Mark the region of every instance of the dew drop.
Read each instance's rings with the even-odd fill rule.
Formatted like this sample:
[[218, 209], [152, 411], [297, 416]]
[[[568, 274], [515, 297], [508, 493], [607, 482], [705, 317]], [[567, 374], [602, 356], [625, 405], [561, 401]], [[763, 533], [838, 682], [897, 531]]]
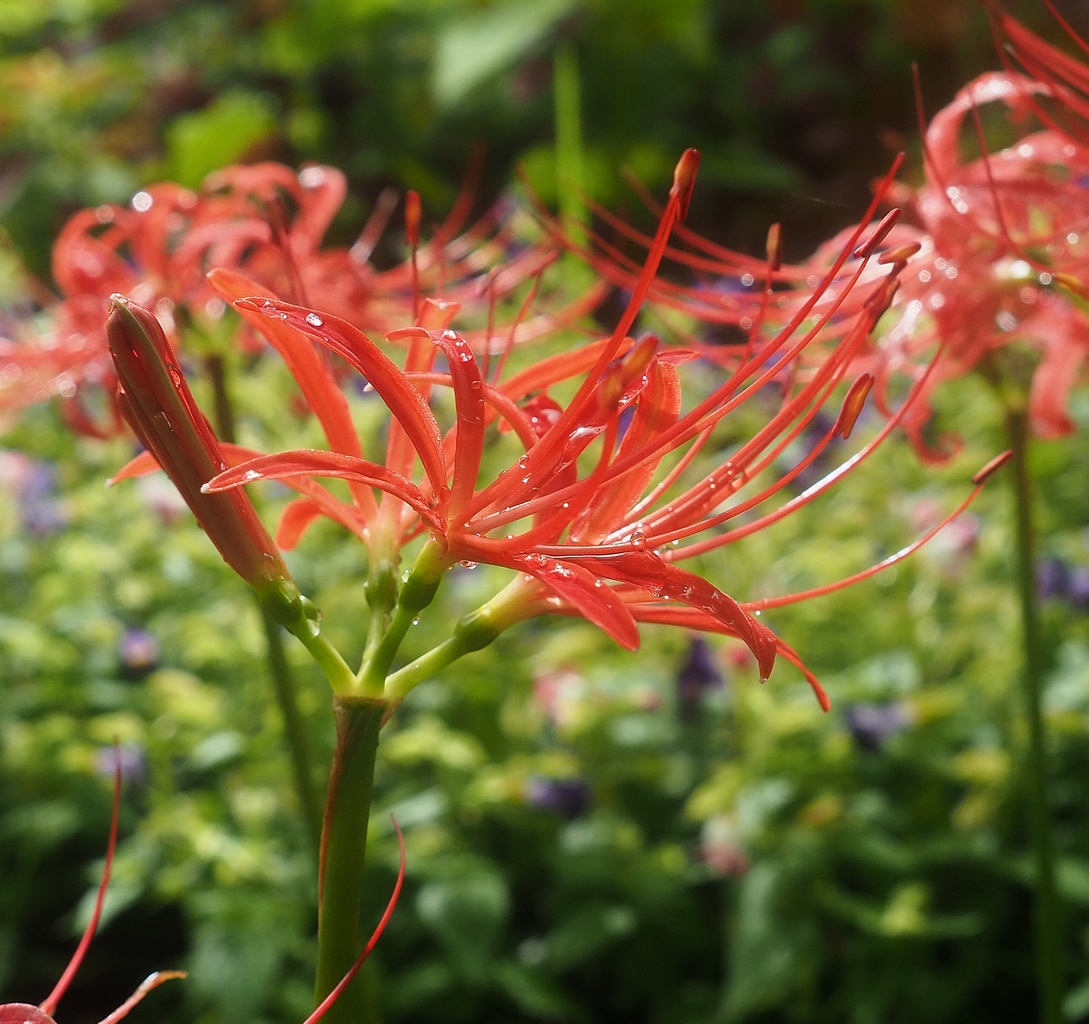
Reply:
[[463, 568], [468, 569], [473, 569], [477, 567], [478, 563], [474, 561], [468, 560], [460, 560], [458, 564]]
[[326, 170], [322, 166], [313, 165], [304, 168], [299, 172], [298, 179], [300, 183], [304, 188], [311, 189], [316, 188], [325, 183], [327, 176]]
[[306, 315], [305, 320], [309, 325], [316, 327], [320, 327], [324, 324], [322, 319], [318, 314], [311, 312]]
[[412, 620], [412, 626], [416, 626], [419, 625], [420, 620], [420, 616], [415, 616]]
[[140, 213], [148, 211], [152, 206], [154, 201], [152, 196], [147, 191], [139, 191], [132, 196], [131, 203], [132, 207], [135, 211]]
[[647, 539], [644, 533], [636, 531], [629, 536], [629, 542], [633, 547], [644, 548], [647, 546]]
[[244, 473], [242, 478], [244, 482], [252, 482], [261, 479], [261, 474], [254, 470], [249, 470]]

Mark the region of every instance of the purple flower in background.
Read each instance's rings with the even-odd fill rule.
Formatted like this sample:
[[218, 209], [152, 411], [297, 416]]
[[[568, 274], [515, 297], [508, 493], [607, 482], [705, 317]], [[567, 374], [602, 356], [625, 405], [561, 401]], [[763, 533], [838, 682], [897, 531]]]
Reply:
[[26, 532], [40, 538], [50, 535], [66, 525], [67, 516], [62, 503], [57, 497], [57, 475], [55, 466], [47, 462], [27, 459], [23, 465], [18, 486], [18, 495], [21, 523]]
[[911, 724], [912, 716], [908, 707], [900, 701], [889, 703], [860, 703], [851, 705], [844, 713], [844, 720], [848, 730], [856, 743], [863, 750], [878, 751], [888, 737], [907, 728]]
[[1072, 608], [1078, 611], [1089, 611], [1089, 567], [1079, 566], [1072, 569], [1066, 595], [1067, 601]]
[[697, 636], [692, 638], [686, 659], [679, 669], [676, 679], [678, 706], [682, 718], [690, 719], [698, 710], [706, 691], [724, 686], [725, 680], [711, 647], [703, 637]]
[[527, 781], [525, 790], [527, 802], [538, 809], [550, 811], [569, 820], [579, 817], [587, 811], [591, 802], [591, 793], [588, 785], [583, 779], [577, 778], [556, 779], [543, 776], [531, 776]]
[[161, 648], [157, 637], [149, 630], [138, 628], [125, 629], [117, 645], [117, 653], [119, 664], [119, 672], [122, 678], [132, 681], [137, 681], [145, 677], [158, 667], [161, 655]]
[[1038, 560], [1035, 567], [1035, 571], [1037, 594], [1040, 599], [1057, 598], [1065, 598], [1069, 587], [1071, 574], [1069, 566], [1061, 559], [1053, 557], [1049, 557]]
[[1035, 569], [1037, 594], [1042, 599], [1059, 599], [1065, 601], [1071, 609], [1081, 612], [1089, 610], [1089, 566], [1072, 566], [1060, 558], [1048, 557], [1037, 561]]
[[119, 767], [124, 783], [137, 786], [144, 784], [147, 777], [147, 758], [145, 748], [135, 745], [112, 745], [98, 748], [95, 757], [95, 770], [98, 775], [111, 779]]

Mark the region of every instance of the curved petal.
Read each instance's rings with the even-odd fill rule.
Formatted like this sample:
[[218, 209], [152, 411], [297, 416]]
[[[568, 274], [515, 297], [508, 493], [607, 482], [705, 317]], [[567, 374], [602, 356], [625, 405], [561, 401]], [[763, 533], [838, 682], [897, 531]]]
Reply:
[[569, 604], [581, 615], [600, 628], [625, 648], [635, 650], [639, 645], [639, 636], [636, 622], [622, 600], [596, 575], [580, 565], [536, 553], [513, 556], [509, 562], [496, 562], [528, 574]]
[[407, 434], [435, 491], [440, 494], [446, 485], [446, 469], [442, 449], [442, 432], [428, 404], [398, 366], [392, 361], [362, 332], [346, 321], [330, 314], [320, 313], [279, 300], [245, 298], [234, 303], [241, 310], [252, 310], [268, 319], [282, 322], [334, 351], [361, 373], [380, 396]]
[[479, 365], [468, 342], [453, 330], [444, 330], [432, 336], [435, 344], [441, 347], [446, 356], [453, 385], [457, 419], [456, 440], [448, 518], [456, 526], [461, 524], [478, 480], [483, 451], [485, 421], [484, 383]]
[[772, 631], [747, 614], [738, 602], [698, 575], [666, 562], [653, 552], [644, 550], [603, 556], [577, 556], [577, 563], [590, 569], [598, 575], [637, 586], [662, 599], [675, 600], [704, 612], [723, 624], [731, 634], [744, 641], [756, 657], [762, 679], [766, 679], [773, 669], [777, 647], [777, 639]]
[[391, 493], [408, 505], [435, 530], [445, 535], [447, 528], [445, 520], [436, 514], [420, 489], [414, 483], [376, 463], [339, 453], [316, 450], [294, 450], [259, 457], [231, 468], [217, 475], [204, 486], [205, 493], [216, 493], [261, 480], [283, 480], [294, 477], [317, 476], [334, 477], [348, 481], [358, 481]]

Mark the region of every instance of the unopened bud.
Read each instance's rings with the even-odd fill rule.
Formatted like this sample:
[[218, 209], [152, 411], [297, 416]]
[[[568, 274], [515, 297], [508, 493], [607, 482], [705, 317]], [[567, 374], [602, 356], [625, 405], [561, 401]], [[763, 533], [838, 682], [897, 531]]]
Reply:
[[298, 592], [277, 549], [245, 493], [237, 488], [223, 493], [203, 493], [202, 486], [227, 467], [212, 428], [194, 400], [160, 324], [151, 313], [121, 295], [114, 295], [107, 325], [108, 343], [120, 384], [118, 397], [121, 411], [137, 436], [170, 478], [223, 558], [258, 594], [275, 619], [287, 625], [300, 609]]

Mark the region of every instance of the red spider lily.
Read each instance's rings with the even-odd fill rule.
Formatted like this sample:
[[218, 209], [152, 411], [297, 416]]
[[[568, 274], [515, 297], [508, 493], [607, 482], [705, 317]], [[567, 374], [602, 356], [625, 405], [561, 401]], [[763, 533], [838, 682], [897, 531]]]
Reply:
[[[117, 840], [121, 785], [121, 763], [119, 757], [115, 769], [114, 798], [105, 863], [91, 916], [75, 952], [54, 988], [38, 1006], [21, 1003], [0, 1004], [0, 1024], [56, 1024], [53, 1016], [60, 1000], [66, 992], [83, 962], [97, 928], [109, 882]], [[168, 980], [187, 977], [184, 971], [159, 971], [148, 976], [124, 1003], [103, 1019], [99, 1024], [114, 1024], [122, 1019], [151, 991]]]
[[[899, 265], [890, 267], [854, 306], [836, 347], [805, 380], [793, 380], [792, 368], [833, 318], [842, 314], [846, 294], [815, 311], [852, 251], [860, 255], [859, 277], [889, 225], [859, 245], [866, 227], [858, 227], [838, 262], [782, 331], [739, 356], [732, 373], [686, 411], [682, 403], [680, 366], [695, 354], [663, 347], [653, 335], [634, 341], [629, 334], [693, 186], [699, 156], [690, 149], [678, 164], [675, 182], [624, 314], [610, 336], [541, 360], [508, 378], [486, 373], [467, 338], [450, 326], [458, 310], [448, 304], [425, 302], [415, 325], [386, 335], [404, 348], [403, 368], [358, 328], [328, 313], [265, 297], [239, 298], [234, 305], [279, 348], [325, 430], [330, 451], [300, 450], [252, 458], [222, 472], [203, 489], [218, 494], [257, 480], [282, 480], [303, 494], [284, 513], [277, 540], [289, 547], [316, 516], [325, 514], [361, 537], [378, 564], [395, 564], [402, 545], [421, 533], [429, 537], [399, 604], [415, 615], [445, 570], [456, 564], [488, 563], [517, 571], [515, 582], [457, 628], [451, 642], [459, 653], [477, 648], [514, 622], [547, 611], [585, 616], [629, 649], [638, 646], [638, 621], [674, 623], [738, 637], [752, 650], [766, 678], [778, 652], [797, 663], [797, 655], [749, 612], [807, 597], [805, 593], [746, 606], [679, 564], [682, 560], [730, 544], [805, 505], [865, 458], [890, 428], [822, 481], [770, 511], [757, 511], [783, 491], [833, 440], [849, 435], [873, 381], [865, 375], [850, 385], [835, 424], [802, 462], [784, 474], [774, 470], [787, 447], [833, 397], [892, 297]], [[392, 413], [386, 455], [381, 463], [365, 456], [331, 372], [308, 350], [311, 340], [332, 351], [361, 373]], [[721, 424], [742, 405], [772, 392], [780, 397], [766, 424], [708, 472], [695, 468]], [[481, 480], [485, 446], [497, 426], [513, 432], [523, 453], [494, 479]], [[442, 388], [451, 391], [457, 419], [444, 431], [431, 406]], [[351, 485], [351, 499], [340, 499], [318, 480], [337, 477]], [[225, 291], [238, 284], [217, 277]], [[390, 695], [402, 695], [395, 676]], [[808, 672], [823, 705], [828, 701]]]
[[[470, 189], [464, 189], [453, 211], [427, 244], [418, 247], [418, 217], [411, 261], [381, 272], [367, 262], [391, 212], [393, 193], [385, 194], [353, 247], [323, 247], [323, 239], [347, 192], [344, 174], [331, 167], [310, 165], [297, 172], [278, 163], [232, 166], [211, 175], [197, 192], [168, 182], [138, 191], [128, 206], [107, 205], [81, 211], [68, 220], [53, 249], [53, 273], [63, 297], [59, 302], [45, 301], [56, 324], [47, 333], [15, 342], [0, 340], [5, 375], [0, 380], [0, 408], [21, 408], [61, 393], [72, 426], [84, 433], [112, 434], [117, 424], [95, 419], [77, 398], [85, 385], [112, 387], [112, 371], [106, 351], [104, 324], [111, 294], [120, 293], [154, 312], [176, 346], [188, 332], [215, 333], [226, 305], [205, 277], [216, 266], [245, 274], [253, 290], [328, 310], [367, 330], [384, 331], [411, 315], [419, 281], [427, 288], [443, 282], [448, 296], [479, 305], [482, 313], [522, 280], [539, 274], [554, 256], [532, 244], [515, 250], [516, 239], [496, 209], [462, 235], [458, 235], [469, 211]], [[578, 316], [602, 297], [600, 288], [573, 302], [569, 316]], [[518, 341], [551, 328], [552, 320], [518, 325]], [[501, 262], [504, 271], [488, 273]]]
[[[1089, 359], [1089, 319], [1086, 315], [1089, 275], [1089, 131], [1085, 122], [1089, 101], [1075, 90], [1089, 87], [1089, 68], [1038, 39], [1000, 11], [995, 17], [1014, 54], [1034, 78], [1013, 70], [982, 75], [958, 92], [954, 100], [931, 120], [924, 137], [924, 182], [915, 188], [897, 184], [889, 196], [904, 212], [903, 220], [890, 229], [879, 264], [907, 264], [889, 317], [882, 325], [874, 365], [880, 395], [891, 373], [906, 367], [918, 377], [938, 351], [937, 365], [928, 372], [928, 387], [987, 363], [1014, 341], [1036, 352], [1028, 405], [1034, 431], [1041, 437], [1056, 437], [1074, 429], [1067, 411], [1070, 392]], [[1018, 141], [996, 152], [986, 151], [982, 115], [997, 109], [1005, 125], [1018, 131]], [[930, 452], [922, 433], [931, 415], [924, 396], [904, 420], [921, 453], [940, 456], [948, 452]], [[841, 250], [842, 236], [825, 245], [803, 270], [820, 272]], [[973, 144], [978, 156], [963, 155]]]

